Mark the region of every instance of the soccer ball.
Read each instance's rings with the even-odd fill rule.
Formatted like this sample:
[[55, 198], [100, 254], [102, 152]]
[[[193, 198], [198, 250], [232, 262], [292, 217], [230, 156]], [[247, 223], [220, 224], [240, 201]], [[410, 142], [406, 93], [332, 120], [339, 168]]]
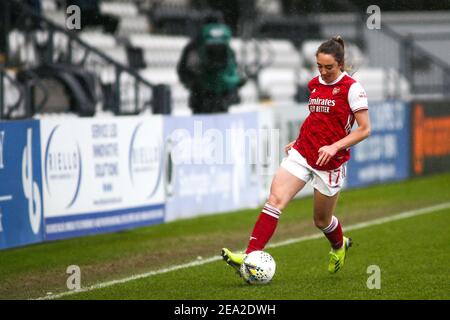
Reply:
[[240, 267], [240, 273], [243, 279], [249, 284], [266, 284], [271, 281], [275, 273], [276, 268], [276, 264], [274, 259], [269, 253], [262, 251], [253, 251], [246, 256], [243, 262]]

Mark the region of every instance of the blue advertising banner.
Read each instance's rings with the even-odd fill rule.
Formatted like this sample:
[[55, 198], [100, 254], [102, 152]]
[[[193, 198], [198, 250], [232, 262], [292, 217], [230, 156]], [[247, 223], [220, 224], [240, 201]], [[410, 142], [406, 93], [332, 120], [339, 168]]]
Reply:
[[166, 117], [164, 125], [165, 155], [165, 168], [164, 179], [166, 195], [166, 221], [196, 216], [204, 214], [236, 210], [244, 208], [254, 207], [258, 205], [259, 190], [257, 144], [257, 113], [252, 113], [232, 114], [184, 117]]
[[409, 177], [410, 163], [409, 159], [410, 149], [410, 111], [409, 104], [399, 101], [372, 102], [369, 107], [369, 112], [372, 130], [370, 137], [351, 148], [351, 158], [348, 164], [347, 177], [347, 187], [358, 187], [378, 183], [405, 179]]
[[0, 122], [0, 249], [14, 247], [44, 241], [43, 220], [42, 182], [41, 173], [40, 148], [40, 134], [39, 121], [32, 120], [16, 121]]

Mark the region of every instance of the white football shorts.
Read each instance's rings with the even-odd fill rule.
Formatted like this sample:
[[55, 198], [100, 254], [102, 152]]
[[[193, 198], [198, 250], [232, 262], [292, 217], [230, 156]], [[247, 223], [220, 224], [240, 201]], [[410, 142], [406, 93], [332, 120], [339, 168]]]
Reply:
[[298, 151], [292, 148], [288, 151], [288, 156], [283, 159], [281, 163], [281, 166], [293, 175], [307, 183], [311, 181], [312, 187], [324, 195], [329, 196], [333, 196], [342, 189], [346, 175], [346, 163], [342, 164], [339, 168], [332, 170], [318, 170], [311, 167], [306, 160]]

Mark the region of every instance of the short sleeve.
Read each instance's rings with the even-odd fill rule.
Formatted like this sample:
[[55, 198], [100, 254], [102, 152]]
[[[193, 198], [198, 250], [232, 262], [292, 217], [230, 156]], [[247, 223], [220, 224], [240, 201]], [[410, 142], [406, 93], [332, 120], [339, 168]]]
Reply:
[[348, 102], [353, 113], [354, 113], [361, 110], [367, 110], [368, 108], [368, 104], [367, 95], [364, 89], [360, 83], [356, 82], [351, 85], [351, 86], [348, 93]]

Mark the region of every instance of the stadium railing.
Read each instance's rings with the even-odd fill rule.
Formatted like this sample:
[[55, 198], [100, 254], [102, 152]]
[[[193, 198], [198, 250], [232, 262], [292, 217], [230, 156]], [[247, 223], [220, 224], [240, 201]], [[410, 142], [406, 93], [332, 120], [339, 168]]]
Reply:
[[[24, 68], [31, 68], [41, 64], [51, 65], [61, 63], [80, 68], [100, 75], [100, 82], [105, 95], [109, 95], [111, 99], [109, 105], [110, 111], [117, 115], [138, 114], [150, 107], [154, 114], [171, 108], [166, 97], [162, 101], [154, 99], [154, 96], [167, 97], [160, 94], [154, 95], [154, 90], [161, 90], [161, 86], [156, 85], [143, 78], [138, 72], [122, 63], [116, 61], [105, 53], [90, 45], [75, 33], [67, 30], [35, 12], [25, 5], [21, 3], [22, 12], [39, 26], [38, 30], [34, 29], [22, 31], [29, 34], [36, 55], [40, 55], [40, 59], [25, 62]], [[5, 103], [5, 90], [1, 90], [2, 99], [0, 101], [1, 116], [4, 117], [7, 113]], [[1, 71], [1, 78], [2, 87], [8, 65], [8, 61]], [[162, 91], [166, 92], [171, 88], [167, 88]], [[31, 110], [26, 105], [25, 110]], [[13, 85], [19, 85], [15, 81]]]
[[450, 36], [447, 34], [432, 34], [428, 33], [425, 35], [412, 34], [402, 35], [387, 25], [383, 25], [383, 32], [390, 37], [396, 40], [400, 44], [398, 53], [400, 65], [400, 71], [410, 83], [412, 92], [416, 95], [426, 95], [435, 94], [444, 96], [448, 96], [450, 93], [448, 89], [450, 86], [450, 64], [439, 57], [425, 50], [416, 43], [417, 40], [445, 40], [450, 41]]

